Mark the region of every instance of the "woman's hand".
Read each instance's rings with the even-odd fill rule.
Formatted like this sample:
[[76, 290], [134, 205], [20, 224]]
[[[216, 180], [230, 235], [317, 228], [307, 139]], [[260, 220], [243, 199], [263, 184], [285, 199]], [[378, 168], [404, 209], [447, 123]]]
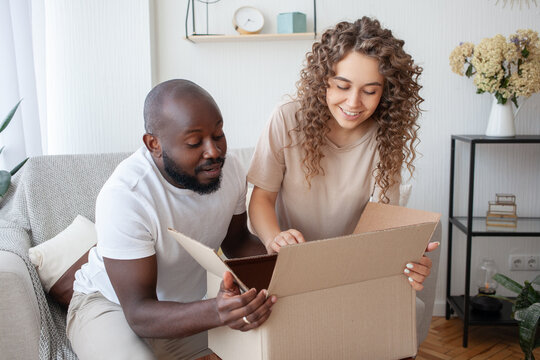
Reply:
[[289, 229], [281, 232], [277, 235], [274, 238], [270, 243], [266, 245], [267, 250], [269, 254], [279, 252], [280, 248], [291, 244], [304, 243], [305, 241], [304, 237], [303, 237], [302, 233], [297, 230], [293, 229]]
[[[418, 263], [414, 263], [412, 262], [407, 264], [404, 270], [405, 275], [407, 276], [410, 284], [416, 291], [420, 291], [424, 288], [423, 283], [430, 273], [431, 272], [432, 262], [427, 256], [423, 255]], [[438, 248], [441, 242], [433, 242], [428, 244], [425, 252], [431, 252]]]

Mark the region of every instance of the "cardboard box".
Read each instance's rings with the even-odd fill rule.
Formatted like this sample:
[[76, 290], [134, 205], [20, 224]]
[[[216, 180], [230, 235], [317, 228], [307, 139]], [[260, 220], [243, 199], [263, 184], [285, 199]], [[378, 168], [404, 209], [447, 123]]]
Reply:
[[306, 14], [299, 12], [290, 12], [288, 13], [282, 13], [278, 14], [277, 21], [278, 34], [299, 33], [304, 33], [307, 31]]
[[209, 347], [224, 360], [232, 359], [267, 360], [308, 359], [402, 359], [417, 353], [415, 293], [403, 272], [407, 262], [420, 260], [439, 220], [440, 214], [375, 203], [368, 203], [353, 235], [316, 241], [283, 247], [278, 254], [222, 261], [212, 249], [173, 230], [174, 237], [208, 272], [208, 297], [216, 296], [224, 271], [231, 271], [242, 288], [264, 288], [279, 298], [268, 320], [261, 327], [243, 333], [223, 326], [209, 331]]

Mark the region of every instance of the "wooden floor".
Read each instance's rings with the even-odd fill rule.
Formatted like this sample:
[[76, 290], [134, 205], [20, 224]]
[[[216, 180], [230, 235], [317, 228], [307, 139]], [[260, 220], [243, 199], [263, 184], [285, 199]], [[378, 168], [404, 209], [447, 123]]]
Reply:
[[[476, 360], [485, 359], [495, 360], [501, 359], [514, 360], [523, 359], [524, 357], [518, 342], [518, 328], [515, 326], [469, 326], [469, 343], [467, 348], [462, 348], [462, 339], [463, 323], [461, 319], [454, 318], [447, 320], [443, 317], [434, 317], [432, 321], [429, 333], [427, 338], [421, 345], [416, 359], [421, 360], [472, 359]], [[540, 358], [540, 348], [534, 351], [535, 358]]]

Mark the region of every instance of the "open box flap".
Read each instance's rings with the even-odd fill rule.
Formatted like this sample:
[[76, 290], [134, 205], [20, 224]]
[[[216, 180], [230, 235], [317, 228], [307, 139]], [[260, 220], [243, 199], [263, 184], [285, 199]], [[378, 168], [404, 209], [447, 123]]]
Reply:
[[432, 222], [436, 223], [439, 221], [441, 214], [397, 206], [370, 202], [369, 201], [364, 210], [354, 231], [354, 234], [407, 226], [416, 224]]
[[292, 245], [281, 248], [277, 260], [268, 292], [280, 297], [343, 285], [395, 275], [402, 274], [407, 262], [418, 261], [424, 252], [428, 242], [437, 224], [432, 222], [398, 228], [347, 236]]
[[198, 263], [209, 272], [221, 278], [222, 278], [225, 271], [231, 272], [239, 286], [244, 291], [250, 290], [246, 286], [221, 259], [214, 250], [199, 242], [190, 238], [179, 232], [170, 228], [168, 229], [171, 234]]

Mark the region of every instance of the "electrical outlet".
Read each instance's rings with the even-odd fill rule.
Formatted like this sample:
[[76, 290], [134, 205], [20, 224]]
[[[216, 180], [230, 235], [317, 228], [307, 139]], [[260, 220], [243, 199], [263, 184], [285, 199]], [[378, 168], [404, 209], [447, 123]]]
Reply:
[[509, 266], [510, 270], [515, 271], [532, 271], [540, 269], [540, 255], [509, 255]]
[[540, 262], [539, 256], [527, 256], [526, 258], [526, 262], [525, 267], [529, 270], [536, 270], [540, 269], [539, 261]]

